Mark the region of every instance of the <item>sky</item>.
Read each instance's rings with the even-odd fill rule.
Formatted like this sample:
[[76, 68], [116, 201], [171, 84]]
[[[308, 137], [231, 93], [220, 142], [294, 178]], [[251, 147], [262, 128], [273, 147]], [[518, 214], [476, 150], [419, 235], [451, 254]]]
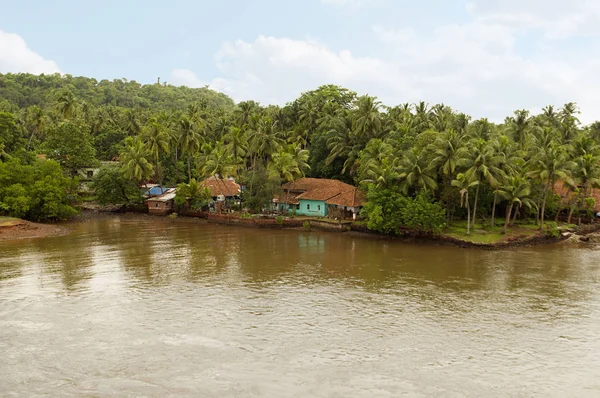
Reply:
[[268, 0], [172, 1], [130, 0], [92, 2], [76, 0], [20, 0], [3, 3], [0, 18], [0, 72], [61, 73], [105, 79], [125, 78], [143, 83], [163, 82], [194, 87], [208, 86], [239, 101], [252, 99], [264, 104], [285, 104], [304, 92], [325, 84], [338, 84], [362, 94], [376, 95], [386, 106], [424, 101], [430, 104], [442, 103], [476, 118], [486, 117], [498, 123], [518, 109], [527, 109], [537, 114], [545, 106], [576, 102], [581, 110], [580, 120], [586, 124], [600, 119], [600, 0], [420, 0]]

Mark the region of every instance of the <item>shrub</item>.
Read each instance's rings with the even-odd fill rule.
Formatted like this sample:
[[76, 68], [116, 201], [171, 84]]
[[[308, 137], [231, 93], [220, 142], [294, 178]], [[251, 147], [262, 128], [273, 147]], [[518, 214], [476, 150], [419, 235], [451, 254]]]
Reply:
[[279, 225], [283, 225], [284, 221], [284, 217], [282, 216], [277, 216], [275, 219], [276, 224]]
[[544, 236], [552, 238], [556, 238], [560, 237], [560, 231], [558, 227], [556, 222], [546, 222], [545, 225]]
[[304, 230], [309, 231], [311, 230], [311, 225], [309, 221], [307, 220], [306, 219], [303, 223], [303, 226]]

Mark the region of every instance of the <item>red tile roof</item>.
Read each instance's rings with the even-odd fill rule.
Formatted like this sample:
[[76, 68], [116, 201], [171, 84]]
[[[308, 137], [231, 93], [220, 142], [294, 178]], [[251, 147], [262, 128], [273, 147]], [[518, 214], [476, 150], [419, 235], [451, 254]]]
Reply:
[[200, 186], [207, 187], [210, 191], [212, 196], [215, 197], [221, 195], [228, 197], [234, 196], [238, 196], [240, 193], [240, 185], [235, 182], [235, 181], [227, 179], [221, 179], [214, 176], [204, 180], [200, 182]]
[[[562, 182], [557, 182], [554, 186], [554, 192], [561, 197], [561, 202], [563, 206], [567, 206], [571, 197], [574, 193], [570, 191]], [[592, 189], [591, 197], [595, 199], [596, 205], [593, 211], [600, 211], [600, 189]]]
[[[282, 188], [284, 192], [277, 200], [281, 203], [299, 204], [299, 200], [319, 200], [331, 205], [354, 207], [362, 206], [364, 201], [364, 197], [360, 191], [355, 187], [337, 180], [312, 178], [302, 178], [294, 182], [283, 184]], [[288, 199], [288, 190], [290, 193]]]

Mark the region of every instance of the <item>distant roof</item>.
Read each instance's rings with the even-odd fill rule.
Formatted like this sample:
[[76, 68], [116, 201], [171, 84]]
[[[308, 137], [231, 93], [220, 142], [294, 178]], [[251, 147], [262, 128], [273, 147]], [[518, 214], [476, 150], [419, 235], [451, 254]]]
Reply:
[[157, 202], [166, 202], [174, 199], [176, 195], [176, 188], [167, 188], [164, 194], [151, 198], [148, 199], [148, 201]]
[[222, 179], [214, 176], [204, 180], [200, 182], [200, 186], [206, 187], [211, 191], [211, 196], [215, 197], [221, 195], [228, 197], [237, 196], [239, 195], [241, 190], [239, 184], [232, 180], [228, 179]]
[[281, 196], [274, 201], [284, 203], [297, 204], [301, 200], [320, 200], [332, 205], [352, 207], [361, 207], [364, 201], [364, 197], [358, 188], [338, 180], [311, 178], [302, 178], [294, 182], [283, 184], [282, 188], [284, 192]]
[[[568, 206], [570, 199], [572, 199], [575, 193], [567, 188], [564, 183], [559, 181], [554, 184], [554, 192], [559, 195], [564, 206]], [[592, 189], [590, 197], [594, 199], [596, 203], [593, 211], [600, 211], [600, 189], [595, 188]]]
[[146, 190], [145, 195], [156, 196], [161, 195], [165, 193], [169, 190], [169, 188], [158, 186], [154, 186], [147, 191]]

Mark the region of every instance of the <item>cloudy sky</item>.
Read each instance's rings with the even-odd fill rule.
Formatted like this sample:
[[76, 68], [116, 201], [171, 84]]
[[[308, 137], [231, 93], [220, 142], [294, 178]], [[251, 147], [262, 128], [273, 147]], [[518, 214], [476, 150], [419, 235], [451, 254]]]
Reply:
[[0, 72], [66, 73], [103, 79], [124, 78], [145, 83], [155, 82], [158, 76], [167, 83], [194, 86], [208, 85], [238, 100], [254, 99], [264, 103], [285, 104], [302, 92], [329, 83], [342, 85], [358, 92], [377, 96], [387, 105], [424, 100], [430, 104], [443, 103], [474, 116], [500, 121], [519, 107], [538, 112], [544, 105], [577, 102], [582, 110], [581, 120], [586, 123], [600, 119], [600, 0], [470, 0], [298, 0], [144, 1], [130, 0], [91, 2], [76, 0], [20, 0], [4, 4], [0, 19]]

